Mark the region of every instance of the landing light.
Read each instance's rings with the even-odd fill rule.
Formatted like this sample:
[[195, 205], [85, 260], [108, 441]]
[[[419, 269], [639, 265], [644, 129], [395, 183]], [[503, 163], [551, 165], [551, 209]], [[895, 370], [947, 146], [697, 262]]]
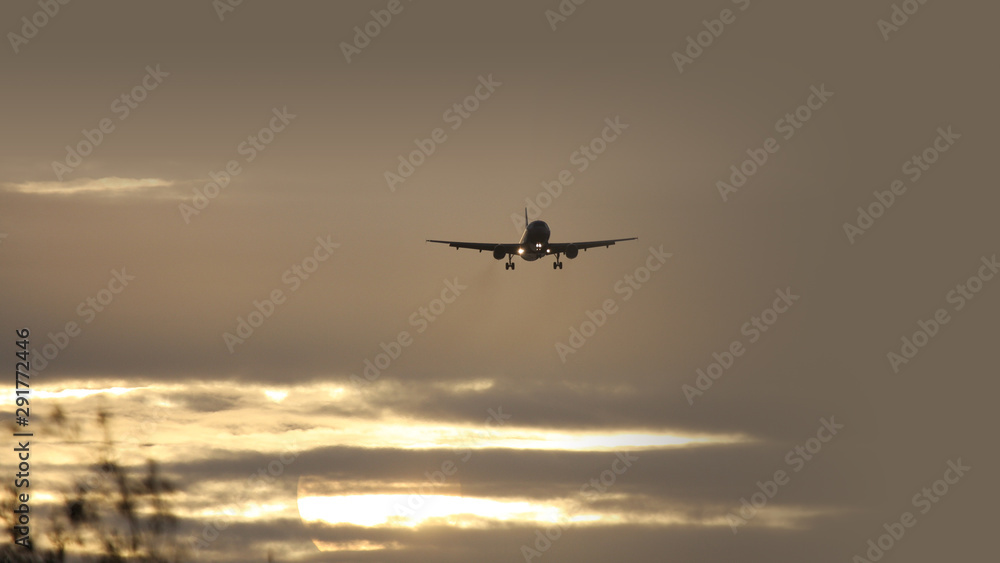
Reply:
[[518, 254], [522, 254], [524, 253], [524, 249], [523, 248], [519, 248], [518, 250]]

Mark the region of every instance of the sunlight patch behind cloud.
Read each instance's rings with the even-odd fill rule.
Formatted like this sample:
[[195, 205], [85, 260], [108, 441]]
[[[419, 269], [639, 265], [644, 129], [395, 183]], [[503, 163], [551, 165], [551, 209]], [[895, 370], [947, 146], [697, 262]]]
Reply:
[[322, 551], [335, 551], [339, 552], [350, 551], [369, 551], [389, 549], [398, 549], [402, 544], [395, 542], [376, 543], [369, 540], [360, 540], [336, 542], [322, 541], [317, 540], [314, 544]]
[[268, 398], [276, 403], [281, 403], [288, 395], [288, 391], [265, 389], [264, 393]]
[[464, 527], [481, 527], [491, 520], [502, 522], [514, 521], [525, 522], [555, 522], [560, 516], [560, 509], [553, 505], [541, 504], [526, 500], [500, 500], [444, 495], [373, 494], [318, 497], [301, 497], [298, 502], [301, 516], [306, 522], [320, 521], [332, 524], [349, 524], [363, 526], [415, 527], [425, 523]]
[[[461, 528], [486, 529], [512, 524], [532, 526], [565, 525], [580, 526], [607, 525], [686, 526], [730, 527], [731, 523], [724, 512], [697, 514], [681, 511], [670, 511], [634, 513], [610, 506], [602, 508], [581, 498], [567, 498], [540, 502], [530, 499], [495, 499], [436, 494], [402, 494], [393, 493], [325, 496], [300, 496], [298, 500], [299, 513], [304, 522], [382, 528], [413, 528], [438, 525]], [[830, 510], [788, 506], [774, 506], [758, 515], [752, 522], [755, 527], [789, 529], [801, 527], [805, 520], [828, 514]]]
[[[97, 407], [104, 398], [115, 398], [102, 406], [115, 417], [113, 432], [119, 437], [134, 437], [157, 445], [166, 456], [173, 452], [190, 456], [193, 446], [215, 444], [238, 435], [241, 443], [256, 451], [283, 451], [291, 444], [298, 452], [327, 446], [368, 447], [408, 450], [445, 449], [500, 449], [566, 451], [635, 451], [719, 444], [746, 443], [752, 440], [745, 436], [643, 428], [573, 429], [517, 426], [517, 413], [504, 412], [504, 424], [488, 424], [476, 420], [461, 422], [414, 418], [406, 413], [377, 407], [381, 397], [369, 397], [349, 387], [320, 383], [278, 388], [272, 385], [246, 384], [237, 387], [225, 382], [187, 382], [183, 383], [137, 382], [112, 379], [64, 381], [61, 388], [33, 390], [39, 399], [59, 401], [63, 407], [74, 410], [75, 405]], [[179, 430], [195, 421], [201, 430], [196, 436]], [[12, 395], [0, 404], [14, 404]], [[369, 415], [378, 409], [380, 418]], [[235, 426], [233, 420], [244, 421]]]

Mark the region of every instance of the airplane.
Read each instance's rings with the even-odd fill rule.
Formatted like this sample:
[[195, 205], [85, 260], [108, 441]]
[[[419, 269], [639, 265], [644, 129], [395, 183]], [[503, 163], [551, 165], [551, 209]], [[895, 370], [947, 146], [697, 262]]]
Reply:
[[482, 250], [491, 250], [495, 259], [500, 260], [507, 258], [505, 269], [514, 270], [515, 266], [512, 256], [517, 255], [523, 259], [530, 262], [549, 255], [555, 255], [554, 269], [563, 269], [563, 263], [559, 258], [564, 253], [569, 260], [576, 258], [580, 250], [602, 246], [609, 247], [617, 242], [636, 240], [637, 237], [596, 241], [565, 243], [550, 243], [549, 239], [551, 232], [549, 226], [543, 221], [537, 220], [529, 223], [527, 209], [525, 209], [525, 222], [526, 226], [518, 243], [480, 243], [460, 242], [428, 239], [426, 242], [447, 244], [458, 249], [465, 248]]

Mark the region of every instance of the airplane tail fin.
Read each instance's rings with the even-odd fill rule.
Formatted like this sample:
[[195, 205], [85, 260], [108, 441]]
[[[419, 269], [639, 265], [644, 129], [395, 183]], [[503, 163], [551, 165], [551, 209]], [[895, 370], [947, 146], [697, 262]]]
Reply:
[[525, 226], [526, 228], [529, 222], [528, 219], [528, 214], [526, 206], [525, 208]]

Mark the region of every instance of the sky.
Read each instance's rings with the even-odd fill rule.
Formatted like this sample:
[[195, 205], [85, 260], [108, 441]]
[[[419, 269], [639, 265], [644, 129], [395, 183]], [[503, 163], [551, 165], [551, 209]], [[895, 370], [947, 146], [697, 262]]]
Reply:
[[[992, 551], [998, 457], [993, 436], [1000, 241], [996, 210], [995, 7], [969, 2], [556, 2], [119, 2], [51, 4], [20, 0], [3, 4], [4, 134], [0, 141], [0, 324], [14, 353], [18, 329], [30, 329], [30, 408], [33, 530], [39, 546], [65, 492], [96, 461], [100, 437], [91, 421], [98, 409], [109, 411], [121, 461], [134, 468], [153, 458], [180, 489], [171, 498], [191, 560], [388, 562], [629, 561], [941, 561]], [[591, 249], [554, 270], [548, 257], [507, 270], [490, 254], [427, 243], [426, 239], [517, 243], [528, 217], [548, 222], [554, 243], [638, 237], [608, 248]], [[56, 406], [84, 426], [76, 441], [54, 431], [51, 419]], [[15, 423], [14, 381], [4, 395], [3, 422]], [[13, 478], [17, 457], [5, 446], [4, 479]]]

